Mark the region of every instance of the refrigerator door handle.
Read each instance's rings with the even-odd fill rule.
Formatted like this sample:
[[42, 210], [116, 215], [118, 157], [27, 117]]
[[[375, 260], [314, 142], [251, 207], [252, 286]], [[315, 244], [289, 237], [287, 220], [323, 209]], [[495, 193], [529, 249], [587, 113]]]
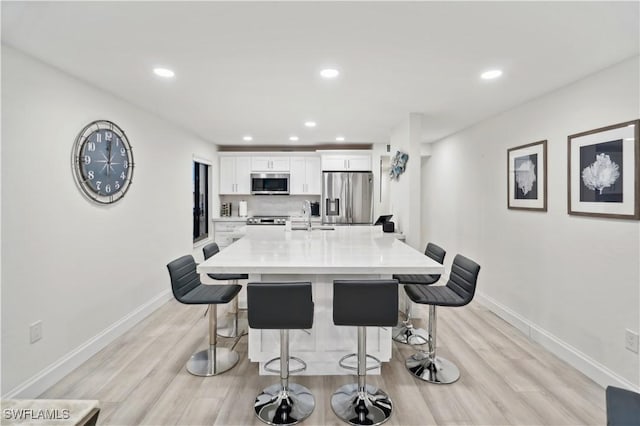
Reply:
[[352, 222], [352, 198], [351, 200], [352, 193], [352, 189], [351, 184], [352, 186], [351, 176], [349, 175], [347, 176], [346, 187], [346, 191], [345, 209], [347, 221], [347, 223], [351, 224]]

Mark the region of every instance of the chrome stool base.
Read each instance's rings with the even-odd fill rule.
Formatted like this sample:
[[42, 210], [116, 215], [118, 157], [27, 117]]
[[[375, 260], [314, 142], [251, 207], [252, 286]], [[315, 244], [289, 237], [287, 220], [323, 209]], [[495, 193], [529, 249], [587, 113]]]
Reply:
[[428, 343], [428, 334], [426, 330], [420, 328], [416, 328], [410, 323], [402, 322], [402, 324], [392, 328], [392, 339], [396, 342], [413, 346], [422, 345]]
[[256, 416], [263, 422], [270, 425], [294, 425], [304, 420], [311, 415], [315, 407], [315, 400], [309, 389], [299, 384], [290, 383], [285, 390], [281, 384], [275, 384], [264, 389], [256, 398], [254, 406]]
[[460, 373], [456, 365], [444, 358], [436, 356], [433, 360], [426, 353], [417, 353], [408, 358], [405, 363], [406, 367], [413, 376], [419, 379], [436, 384], [448, 384], [453, 383], [459, 379]]
[[331, 405], [334, 412], [340, 419], [352, 425], [379, 425], [387, 421], [391, 416], [393, 407], [392, 402], [385, 392], [371, 385], [366, 385], [364, 390], [359, 390], [359, 386], [355, 382], [341, 387], [331, 396]]
[[229, 314], [227, 319], [225, 319], [226, 323], [220, 325], [217, 329], [217, 335], [221, 337], [225, 337], [230, 338], [240, 337], [248, 334], [248, 320], [244, 317], [237, 317], [237, 329], [235, 322], [236, 321], [235, 314]]
[[[227, 348], [215, 347], [211, 347], [209, 348], [198, 352], [192, 355], [186, 366], [189, 373], [196, 376], [205, 376], [205, 377], [217, 375], [227, 371], [236, 365], [239, 359], [238, 353]], [[215, 358], [215, 362], [211, 361]]]

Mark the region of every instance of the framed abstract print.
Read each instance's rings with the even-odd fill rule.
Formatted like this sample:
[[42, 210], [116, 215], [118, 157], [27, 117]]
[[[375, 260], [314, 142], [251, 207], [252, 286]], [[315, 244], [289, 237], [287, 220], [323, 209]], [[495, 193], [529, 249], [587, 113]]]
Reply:
[[623, 219], [640, 219], [640, 146], [639, 135], [640, 119], [571, 135], [568, 138], [568, 214]]
[[547, 140], [541, 141], [509, 149], [507, 154], [508, 206], [509, 209], [516, 209], [542, 211], [547, 211]]

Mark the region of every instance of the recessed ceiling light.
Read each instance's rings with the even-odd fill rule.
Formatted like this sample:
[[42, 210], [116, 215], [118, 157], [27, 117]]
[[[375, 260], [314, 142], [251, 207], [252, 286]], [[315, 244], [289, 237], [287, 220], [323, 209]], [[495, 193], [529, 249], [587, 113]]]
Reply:
[[303, 124], [307, 127], [311, 128], [316, 127], [317, 123], [313, 121], [307, 121]]
[[492, 70], [489, 70], [481, 74], [481, 78], [487, 80], [489, 80], [494, 79], [499, 77], [503, 74], [502, 70], [496, 69]]
[[173, 78], [175, 75], [174, 71], [166, 68], [154, 68], [153, 72], [158, 76], [165, 78]]
[[322, 69], [320, 73], [321, 77], [327, 79], [331, 79], [335, 78], [340, 74], [338, 70], [330, 68], [326, 68], [328, 69]]
[[252, 136], [246, 135], [248, 136], [244, 136], [243, 139], [245, 141], [251, 141], [253, 140]]
[[296, 136], [290, 136], [289, 139], [291, 141], [297, 141], [300, 139]]
[[345, 140], [345, 137], [343, 136], [337, 136], [335, 140], [339, 142], [341, 142]]

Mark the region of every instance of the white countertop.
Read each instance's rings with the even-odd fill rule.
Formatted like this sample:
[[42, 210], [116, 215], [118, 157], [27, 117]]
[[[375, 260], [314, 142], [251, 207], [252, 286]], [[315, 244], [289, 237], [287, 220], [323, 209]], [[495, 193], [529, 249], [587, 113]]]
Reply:
[[247, 227], [247, 235], [198, 266], [198, 273], [245, 273], [268, 274], [388, 274], [409, 273], [436, 274], [444, 272], [444, 267], [391, 235], [383, 233], [380, 226], [336, 226], [335, 230], [285, 231], [284, 227], [266, 226]]

